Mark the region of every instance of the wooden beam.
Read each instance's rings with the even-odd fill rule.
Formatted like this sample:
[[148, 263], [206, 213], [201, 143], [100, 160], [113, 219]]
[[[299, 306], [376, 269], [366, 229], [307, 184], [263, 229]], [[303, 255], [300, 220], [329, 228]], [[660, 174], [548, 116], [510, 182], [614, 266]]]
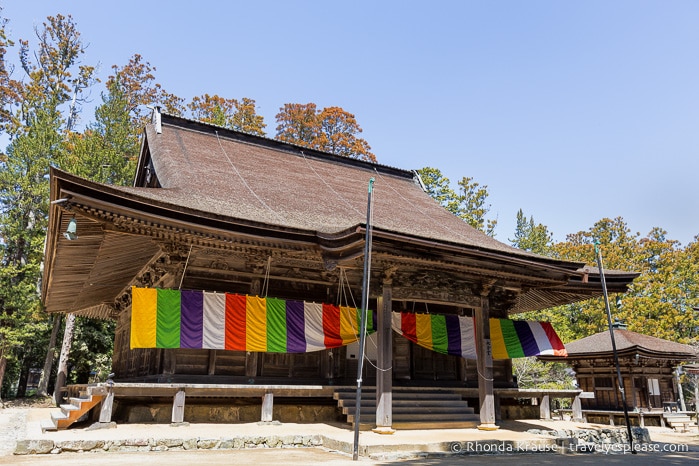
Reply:
[[181, 389], [176, 392], [173, 400], [172, 419], [172, 424], [179, 424], [184, 421], [185, 389]]
[[210, 375], [215, 375], [215, 371], [217, 355], [217, 350], [212, 349], [208, 351], [208, 367], [207, 374]]
[[490, 309], [489, 296], [485, 295], [481, 297], [481, 306], [475, 309], [478, 383], [480, 410], [480, 417], [481, 423], [477, 428], [481, 430], [494, 430], [498, 428], [496, 424], [494, 392], [493, 391], [493, 372], [492, 351], [490, 337], [489, 319]]
[[273, 400], [274, 396], [273, 392], [266, 392], [263, 396], [262, 404], [261, 417], [261, 422], [273, 422]]
[[380, 433], [393, 433], [392, 424], [392, 372], [391, 368], [393, 359], [392, 354], [392, 330], [391, 326], [392, 296], [392, 289], [390, 284], [383, 284], [383, 295], [377, 299], [378, 318], [377, 341], [378, 350], [377, 359], [376, 390], [376, 430]]
[[550, 399], [549, 395], [544, 395], [540, 400], [540, 419], [547, 420], [551, 420]]
[[112, 414], [114, 395], [113, 390], [109, 389], [105, 397], [103, 398], [102, 403], [100, 410], [99, 423], [110, 423]]
[[577, 422], [581, 422], [583, 421], [583, 417], [581, 405], [581, 400], [579, 395], [573, 399], [572, 406], [572, 420]]

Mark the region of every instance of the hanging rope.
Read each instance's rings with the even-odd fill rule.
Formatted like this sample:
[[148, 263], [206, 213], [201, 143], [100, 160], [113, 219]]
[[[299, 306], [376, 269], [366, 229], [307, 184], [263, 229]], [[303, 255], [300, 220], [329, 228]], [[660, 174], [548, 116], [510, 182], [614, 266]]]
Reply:
[[327, 182], [325, 178], [320, 175], [311, 164], [305, 155], [303, 151], [301, 151], [301, 155], [302, 155], [307, 165], [310, 169], [320, 180], [324, 185], [342, 201], [349, 207], [361, 216], [365, 215], [361, 212], [351, 203], [344, 197], [341, 195]]
[[269, 255], [265, 269], [265, 274], [263, 283], [262, 292], [261, 291], [262, 296], [266, 298], [268, 295], [269, 280], [271, 265], [272, 258]]
[[233, 163], [233, 162], [226, 152], [223, 146], [219, 137], [218, 130], [215, 133], [220, 148], [227, 160], [231, 167], [241, 180], [245, 186], [256, 199], [280, 221], [284, 222], [285, 220], [279, 213], [274, 210], [266, 203], [256, 193], [249, 185], [245, 179]]
[[182, 288], [183, 281], [185, 276], [188, 264], [191, 254], [193, 246], [193, 242], [190, 246], [189, 250], [185, 264], [182, 274], [179, 286], [178, 290], [179, 289], [180, 291]]

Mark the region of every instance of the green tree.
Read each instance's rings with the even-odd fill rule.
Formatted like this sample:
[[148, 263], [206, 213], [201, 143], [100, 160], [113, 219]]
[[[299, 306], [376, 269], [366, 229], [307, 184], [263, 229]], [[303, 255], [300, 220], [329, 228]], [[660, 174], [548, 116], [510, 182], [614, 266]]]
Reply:
[[427, 193], [441, 205], [451, 212], [457, 215], [459, 205], [458, 194], [451, 188], [449, 179], [443, 175], [439, 169], [430, 167], [423, 167], [417, 171], [426, 189]]
[[497, 219], [486, 219], [486, 216], [490, 210], [490, 204], [485, 204], [488, 196], [487, 186], [482, 186], [470, 177], [464, 177], [458, 182], [459, 188], [459, 211], [458, 216], [465, 220], [471, 226], [484, 232], [490, 236], [495, 236], [495, 228], [497, 224]]
[[527, 357], [525, 358], [516, 358], [512, 360], [513, 366], [513, 374], [517, 380], [518, 387], [525, 389], [575, 389], [575, 379], [566, 363], [540, 361], [534, 357]]
[[111, 359], [113, 352], [113, 342], [115, 326], [115, 322], [109, 320], [77, 319], [74, 337], [74, 343], [71, 348], [70, 358], [73, 363], [67, 382], [74, 384], [86, 384], [91, 382], [93, 377], [101, 381], [106, 380], [107, 376], [111, 371]]
[[532, 215], [527, 221], [522, 209], [518, 209], [516, 221], [516, 227], [514, 239], [508, 239], [512, 245], [523, 250], [546, 256], [550, 256], [553, 243], [552, 234], [544, 224], [536, 224]]
[[139, 134], [133, 126], [130, 108], [119, 79], [110, 80], [108, 93], [102, 95], [102, 104], [95, 111], [95, 123], [88, 125], [84, 133], [70, 133], [60, 164], [62, 168], [85, 178], [104, 183], [119, 185], [128, 185], [132, 183], [139, 151]]
[[[598, 241], [604, 271], [609, 274], [613, 270], [640, 273], [626, 293], [610, 296], [610, 309], [613, 319], [623, 321], [629, 330], [659, 338], [686, 343], [696, 342], [699, 337], [699, 321], [693, 308], [699, 304], [699, 285], [696, 278], [699, 267], [699, 259], [696, 240], [683, 249], [677, 241], [667, 239], [665, 230], [654, 228], [644, 237], [631, 233], [624, 220], [620, 217], [613, 219], [605, 218], [597, 222], [589, 230], [567, 235], [567, 241], [553, 244], [550, 255], [565, 260], [580, 262], [592, 267], [598, 267], [593, 244]], [[521, 318], [551, 321], [565, 343], [607, 330], [608, 324], [604, 299], [600, 297], [550, 309], [523, 314]]]
[[482, 186], [468, 177], [463, 177], [458, 183], [459, 191], [454, 191], [451, 187], [449, 179], [442, 174], [440, 170], [430, 167], [425, 167], [417, 171], [428, 193], [446, 209], [473, 227], [491, 236], [495, 236], [495, 230], [497, 223], [497, 219], [485, 219], [491, 205], [486, 204], [488, 194], [487, 186]]
[[48, 317], [40, 312], [38, 287], [48, 211], [48, 173], [50, 165], [56, 164], [63, 149], [64, 135], [77, 120], [83, 93], [94, 81], [92, 77], [95, 68], [79, 64], [79, 59], [84, 52], [80, 36], [70, 16], [47, 17], [42, 29], [35, 30], [38, 41], [37, 51], [30, 53], [29, 41], [20, 40], [19, 58], [26, 77], [26, 83], [16, 85], [17, 99], [9, 102], [9, 119], [5, 127], [11, 142], [0, 162], [0, 256], [0, 315], [4, 321], [0, 331], [0, 386], [4, 386], [6, 367], [26, 360], [23, 346], [41, 341], [49, 326]]

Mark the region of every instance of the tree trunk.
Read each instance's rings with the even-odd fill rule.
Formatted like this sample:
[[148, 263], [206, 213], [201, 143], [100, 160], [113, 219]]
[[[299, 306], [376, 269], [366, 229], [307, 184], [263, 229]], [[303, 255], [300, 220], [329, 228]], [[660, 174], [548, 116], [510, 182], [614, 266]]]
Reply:
[[686, 405], [683, 390], [680, 379], [680, 369], [676, 367], [675, 374], [675, 380], [677, 387], [680, 406], [678, 407], [682, 412], [686, 411]]
[[54, 400], [56, 405], [58, 406], [64, 402], [62, 390], [66, 385], [68, 366], [68, 359], [71, 347], [75, 321], [75, 315], [71, 313], [66, 315], [66, 319], [63, 341], [60, 356], [56, 382], [54, 392]]
[[53, 326], [49, 344], [42, 373], [37, 390], [37, 395], [43, 397], [48, 396], [48, 386], [54, 359], [55, 359], [55, 349], [57, 336], [61, 323], [61, 318], [60, 314], [54, 314]]
[[5, 354], [5, 352], [0, 346], [0, 405], [2, 402], [2, 388], [6, 369], [6, 365], [7, 361]]
[[27, 366], [31, 363], [28, 360], [27, 354], [30, 351], [25, 351], [22, 360], [19, 379], [15, 396], [17, 398], [22, 398], [26, 397], [27, 384], [28, 380], [29, 372], [30, 368]]

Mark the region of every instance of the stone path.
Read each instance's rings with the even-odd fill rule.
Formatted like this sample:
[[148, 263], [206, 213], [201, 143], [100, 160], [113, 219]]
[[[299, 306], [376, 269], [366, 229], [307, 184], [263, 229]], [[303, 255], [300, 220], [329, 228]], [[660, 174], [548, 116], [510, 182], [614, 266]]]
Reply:
[[27, 422], [27, 418], [28, 410], [20, 408], [0, 408], [3, 414], [0, 418], [0, 456], [12, 454], [15, 448], [17, 440], [25, 437]]
[[[351, 454], [353, 431], [346, 426], [322, 424], [290, 424], [268, 423], [227, 424], [187, 424], [175, 427], [168, 424], [119, 424], [116, 428], [92, 430], [85, 426], [56, 432], [41, 433], [40, 420], [47, 419], [56, 408], [18, 407], [0, 408], [0, 464], [19, 457], [14, 455], [23, 444], [25, 449], [42, 449], [44, 453], [62, 453], [58, 455], [28, 455], [36, 457], [71, 455], [78, 451], [91, 451], [135, 453], [140, 452], [190, 451], [291, 450], [313, 450], [319, 447], [328, 451], [341, 452], [341, 456]], [[397, 460], [437, 454], [441, 455], [468, 454], [480, 448], [486, 454], [500, 453], [499, 447], [508, 447], [503, 453], [532, 453], [561, 452], [560, 443], [543, 432], [553, 430], [564, 432], [566, 437], [574, 435], [563, 431], [593, 428], [603, 433], [609, 426], [589, 425], [560, 421], [504, 421], [500, 430], [487, 432], [474, 429], [461, 429], [418, 431], [397, 431], [392, 435], [382, 435], [369, 431], [360, 433], [360, 456], [377, 460]], [[679, 435], [659, 428], [657, 433], [668, 436], [662, 439], [651, 427], [651, 442], [662, 442], [690, 444], [693, 451], [699, 451], [699, 436], [694, 432]]]

